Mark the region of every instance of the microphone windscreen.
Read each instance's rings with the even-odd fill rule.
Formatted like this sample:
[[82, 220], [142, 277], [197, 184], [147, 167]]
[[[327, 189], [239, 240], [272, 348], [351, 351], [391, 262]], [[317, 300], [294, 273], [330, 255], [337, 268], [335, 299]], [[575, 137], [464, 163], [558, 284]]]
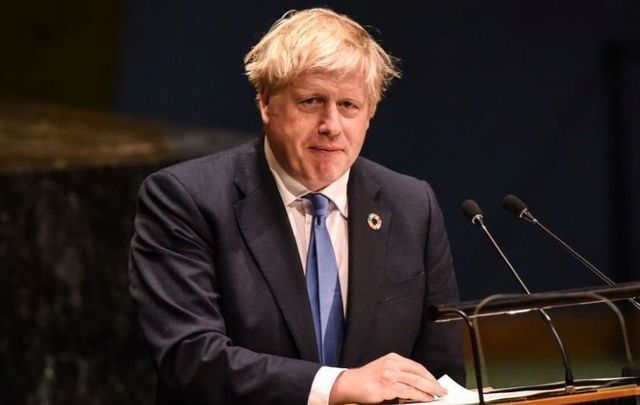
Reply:
[[468, 220], [473, 221], [473, 218], [477, 215], [482, 215], [482, 211], [478, 205], [474, 200], [468, 199], [463, 202], [461, 206], [462, 210], [463, 213]]
[[503, 208], [508, 211], [519, 217], [523, 211], [527, 209], [527, 207], [524, 202], [514, 195], [509, 194], [504, 197], [502, 204]]

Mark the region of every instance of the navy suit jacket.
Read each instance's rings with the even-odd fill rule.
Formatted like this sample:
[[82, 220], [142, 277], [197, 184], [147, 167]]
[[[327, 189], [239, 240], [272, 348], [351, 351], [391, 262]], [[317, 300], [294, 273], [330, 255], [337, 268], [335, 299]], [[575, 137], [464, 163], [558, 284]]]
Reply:
[[[130, 291], [137, 309], [140, 323], [158, 371], [157, 403], [194, 404], [306, 404], [312, 381], [319, 367], [314, 329], [302, 265], [284, 206], [263, 153], [263, 139], [230, 150], [173, 166], [148, 176], [141, 188], [130, 257]], [[358, 367], [392, 351], [424, 364], [436, 377], [446, 373], [460, 382], [465, 381], [460, 328], [450, 324], [434, 324], [425, 319], [428, 305], [457, 301], [458, 295], [443, 217], [428, 183], [399, 174], [360, 157], [352, 167], [348, 185], [349, 223], [349, 277], [346, 320], [341, 367]], [[381, 229], [375, 231], [367, 225], [368, 214], [377, 213], [383, 220]]]

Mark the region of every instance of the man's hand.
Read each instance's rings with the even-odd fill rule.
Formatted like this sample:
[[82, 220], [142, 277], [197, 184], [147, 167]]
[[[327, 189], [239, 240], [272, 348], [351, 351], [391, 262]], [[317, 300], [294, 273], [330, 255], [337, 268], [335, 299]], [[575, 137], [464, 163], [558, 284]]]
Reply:
[[346, 370], [339, 375], [332, 388], [329, 401], [331, 405], [350, 403], [376, 403], [397, 398], [420, 401], [424, 402], [433, 400], [435, 396], [444, 396], [446, 391], [428, 370], [419, 363], [403, 357], [394, 353], [390, 353], [359, 368]]

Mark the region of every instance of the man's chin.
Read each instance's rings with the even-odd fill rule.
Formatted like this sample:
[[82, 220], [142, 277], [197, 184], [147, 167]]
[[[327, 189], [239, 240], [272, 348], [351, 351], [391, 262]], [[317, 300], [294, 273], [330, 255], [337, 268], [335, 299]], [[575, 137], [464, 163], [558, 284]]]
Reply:
[[312, 178], [309, 178], [301, 183], [311, 191], [319, 191], [325, 188], [335, 181], [340, 178], [343, 173], [333, 173], [329, 175], [329, 174], [321, 176], [316, 176]]
[[303, 182], [303, 185], [310, 190], [314, 192], [316, 192], [320, 191], [326, 187], [330, 184], [331, 184], [331, 181], [320, 181], [316, 180], [316, 181]]

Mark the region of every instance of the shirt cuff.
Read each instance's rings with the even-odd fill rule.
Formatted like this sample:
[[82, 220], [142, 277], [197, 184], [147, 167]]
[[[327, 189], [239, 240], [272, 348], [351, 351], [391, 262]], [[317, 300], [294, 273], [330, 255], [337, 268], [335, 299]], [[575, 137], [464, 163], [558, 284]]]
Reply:
[[329, 401], [329, 397], [333, 386], [337, 378], [342, 372], [346, 370], [345, 368], [339, 368], [323, 366], [319, 369], [314, 378], [309, 395], [307, 405], [328, 405]]

